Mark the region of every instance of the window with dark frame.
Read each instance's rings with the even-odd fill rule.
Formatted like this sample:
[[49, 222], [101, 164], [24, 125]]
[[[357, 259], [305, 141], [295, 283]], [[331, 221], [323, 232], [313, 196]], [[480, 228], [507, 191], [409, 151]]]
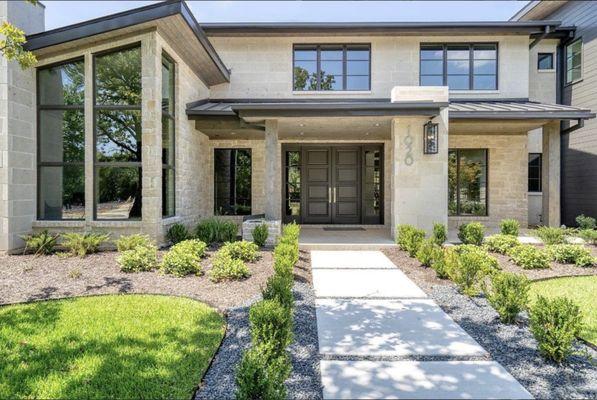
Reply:
[[528, 164], [528, 192], [542, 192], [542, 177], [541, 173], [542, 165], [542, 153], [529, 153]]
[[301, 213], [301, 154], [300, 150], [289, 150], [285, 152], [285, 212], [286, 220], [293, 220], [297, 221], [300, 217]]
[[449, 198], [448, 210], [450, 216], [463, 216], [467, 215], [480, 216], [487, 216], [488, 186], [487, 187], [488, 174], [488, 153], [487, 149], [450, 149], [448, 163], [448, 200]]
[[566, 46], [566, 84], [574, 83], [582, 79], [582, 40], [579, 38], [570, 44]]
[[458, 44], [422, 44], [420, 48], [420, 86], [448, 86], [452, 90], [497, 90], [497, 67], [498, 53], [497, 44], [489, 43], [478, 43]]
[[94, 55], [94, 170], [94, 185], [95, 197], [94, 208], [95, 220], [115, 220], [140, 219], [142, 210], [141, 129], [141, 46], [136, 46]]
[[250, 149], [242, 149], [233, 148], [229, 149], [214, 149], [214, 215], [251, 215], [251, 206], [252, 162]]
[[85, 182], [84, 163], [85, 159], [84, 98], [84, 60], [80, 59], [37, 69], [37, 102], [38, 129], [37, 169], [38, 177], [37, 194], [38, 200], [37, 219], [42, 220], [83, 220], [85, 216]]
[[553, 60], [554, 54], [552, 53], [538, 53], [538, 64], [537, 66], [538, 70], [552, 70], [554, 69], [554, 65]]
[[370, 44], [356, 44], [354, 45], [295, 45], [293, 49], [293, 90], [298, 91], [349, 91], [370, 90]]
[[162, 56], [162, 217], [170, 217], [175, 215], [175, 115], [175, 65], [172, 59], [165, 53]]

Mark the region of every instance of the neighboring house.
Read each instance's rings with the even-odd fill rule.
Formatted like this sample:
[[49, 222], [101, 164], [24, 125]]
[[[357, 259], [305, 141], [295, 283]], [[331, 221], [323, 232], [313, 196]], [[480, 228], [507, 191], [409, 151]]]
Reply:
[[[511, 19], [515, 21], [544, 20], [560, 20], [563, 26], [570, 27], [569, 33], [558, 40], [544, 40], [532, 50], [531, 57], [542, 56], [535, 64], [539, 70], [551, 66], [550, 72], [538, 71], [544, 76], [534, 95], [538, 101], [550, 101], [582, 108], [597, 109], [597, 35], [597, 1], [532, 1]], [[561, 137], [561, 183], [562, 223], [571, 226], [576, 225], [575, 218], [580, 214], [597, 217], [597, 120], [577, 121], [577, 123], [562, 120]], [[541, 153], [541, 147], [529, 143], [529, 153]], [[540, 160], [537, 154], [530, 154], [530, 160]], [[530, 182], [529, 187], [541, 190]], [[533, 194], [529, 193], [529, 208]], [[534, 167], [530, 164], [530, 172]]]
[[[572, 32], [555, 21], [432, 23], [316, 23], [198, 24], [183, 1], [169, 1], [53, 30], [28, 35], [27, 47], [39, 57], [38, 68], [22, 72], [11, 63], [2, 70], [2, 92], [8, 100], [1, 103], [2, 176], [2, 234], [0, 249], [9, 250], [23, 245], [18, 235], [34, 230], [107, 230], [116, 235], [142, 231], [161, 241], [166, 230], [175, 222], [190, 224], [216, 213], [240, 220], [244, 215], [265, 213], [268, 218], [307, 224], [379, 225], [393, 232], [396, 224], [407, 223], [429, 230], [436, 221], [453, 227], [477, 219], [495, 230], [502, 218], [515, 218], [525, 227], [528, 219], [528, 131], [537, 131], [542, 143], [542, 223], [560, 225], [560, 121], [591, 119], [595, 116], [589, 108], [557, 105], [552, 97], [536, 102], [544, 89], [553, 86], [553, 73], [534, 77], [535, 65], [528, 47], [537, 39], [541, 46]], [[44, 26], [41, 11], [27, 3], [3, 2], [4, 17], [32, 33]]]

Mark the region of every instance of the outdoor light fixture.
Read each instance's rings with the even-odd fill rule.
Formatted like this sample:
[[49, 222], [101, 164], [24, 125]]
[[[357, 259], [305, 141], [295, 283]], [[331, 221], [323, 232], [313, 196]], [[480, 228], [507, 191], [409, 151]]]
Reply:
[[424, 125], [424, 154], [437, 154], [439, 145], [438, 142], [438, 123], [433, 123], [430, 121]]

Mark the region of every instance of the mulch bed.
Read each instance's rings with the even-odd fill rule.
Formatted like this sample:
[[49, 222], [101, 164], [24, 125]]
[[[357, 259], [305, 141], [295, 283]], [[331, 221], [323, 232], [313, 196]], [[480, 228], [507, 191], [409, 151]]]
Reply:
[[526, 270], [513, 263], [508, 256], [496, 253], [490, 253], [498, 259], [499, 264], [503, 271], [511, 272], [524, 275], [531, 280], [539, 280], [559, 277], [576, 276], [597, 275], [597, 267], [579, 267], [572, 264], [564, 264], [553, 262], [550, 263], [550, 268], [546, 269], [536, 269]]
[[[139, 293], [172, 295], [189, 297], [206, 303], [222, 311], [242, 304], [259, 294], [268, 277], [273, 274], [273, 260], [271, 251], [261, 251], [259, 260], [248, 265], [252, 275], [245, 280], [215, 283], [210, 281], [207, 273], [211, 266], [210, 259], [215, 251], [208, 251], [207, 256], [202, 263], [205, 274], [201, 276], [189, 276], [182, 278], [162, 274], [157, 271], [133, 273], [122, 273], [116, 261], [118, 253], [113, 250], [90, 255], [84, 258], [72, 257], [20, 255], [0, 255], [0, 304], [6, 304], [78, 296], [123, 293]], [[158, 255], [160, 259], [165, 252], [161, 250]]]

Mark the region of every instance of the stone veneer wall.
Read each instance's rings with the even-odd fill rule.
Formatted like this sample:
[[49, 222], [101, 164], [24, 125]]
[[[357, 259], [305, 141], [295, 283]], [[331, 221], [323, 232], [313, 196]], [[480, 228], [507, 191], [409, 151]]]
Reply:
[[497, 229], [501, 220], [505, 218], [512, 218], [518, 220], [522, 228], [527, 228], [528, 201], [527, 196], [528, 168], [527, 143], [526, 132], [519, 135], [449, 135], [449, 149], [464, 148], [488, 148], [488, 216], [483, 217], [477, 216], [466, 217], [462, 216], [454, 216], [448, 218], [450, 229], [455, 229], [464, 222], [479, 221], [491, 229]]

